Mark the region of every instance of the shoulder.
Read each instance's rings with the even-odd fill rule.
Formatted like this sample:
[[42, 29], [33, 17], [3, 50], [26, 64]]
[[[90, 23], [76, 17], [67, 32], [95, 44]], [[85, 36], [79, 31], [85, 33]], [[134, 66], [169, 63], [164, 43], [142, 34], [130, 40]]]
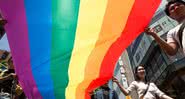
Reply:
[[130, 84], [137, 84], [138, 82], [139, 81], [134, 81]]
[[132, 81], [130, 85], [138, 86], [137, 85], [139, 84], [138, 81], [133, 81], [133, 83]]
[[155, 85], [155, 83], [153, 82], [146, 82], [149, 83], [151, 85]]
[[172, 29], [170, 31], [169, 29], [168, 35], [173, 35], [177, 34], [177, 33], [180, 28], [182, 24], [180, 24], [178, 25]]
[[150, 82], [150, 86], [156, 87], [156, 84], [152, 82]]

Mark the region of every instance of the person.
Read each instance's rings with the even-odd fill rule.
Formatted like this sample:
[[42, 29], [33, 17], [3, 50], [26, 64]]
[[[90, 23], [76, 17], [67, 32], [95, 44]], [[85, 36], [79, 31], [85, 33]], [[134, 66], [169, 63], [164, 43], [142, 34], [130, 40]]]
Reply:
[[108, 83], [108, 82], [103, 85], [97, 90], [93, 92], [91, 92], [91, 99], [118, 99], [118, 97], [117, 93], [113, 90], [109, 88]]
[[113, 82], [115, 82], [118, 86], [122, 92], [123, 94], [127, 96], [128, 95], [134, 90], [136, 90], [139, 96], [139, 99], [157, 99], [157, 97], [160, 97], [160, 99], [174, 99], [168, 96], [158, 89], [158, 88], [154, 83], [150, 82], [148, 82], [146, 78], [145, 71], [144, 67], [141, 65], [140, 65], [136, 67], [135, 70], [135, 74], [136, 80], [131, 83], [127, 89], [123, 87], [115, 77], [112, 78]]
[[2, 38], [5, 33], [5, 29], [4, 28], [5, 24], [7, 24], [7, 20], [5, 20], [1, 14], [0, 12], [0, 38]]
[[0, 18], [0, 25], [3, 26], [7, 23], [7, 20], [6, 20], [2, 18]]
[[15, 73], [13, 62], [12, 57], [8, 60], [8, 69], [1, 72], [0, 81], [0, 88], [3, 89], [4, 92], [11, 94], [11, 96], [17, 99], [24, 99], [26, 98], [24, 93], [23, 90], [19, 84], [17, 80], [18, 80], [18, 77]]
[[7, 19], [6, 21], [0, 13], [0, 25], [4, 26], [7, 22]]
[[[179, 48], [182, 49], [182, 50], [185, 55], [185, 33], [184, 29], [185, 23], [184, 26], [181, 24], [183, 24], [185, 20], [185, 2], [181, 0], [173, 0], [169, 2], [168, 3], [166, 6], [165, 11], [166, 15], [175, 20], [180, 24], [178, 25], [174, 28], [170, 30], [167, 34], [167, 42], [165, 41], [161, 38], [157, 34], [154, 30], [155, 29], [150, 28], [146, 28], [145, 30], [146, 34], [151, 35], [156, 41], [165, 52], [169, 55], [171, 55], [171, 56], [176, 54]], [[181, 32], [179, 32], [181, 27], [182, 27], [182, 31], [181, 34], [182, 34], [180, 37], [179, 33]]]
[[11, 89], [12, 81], [17, 78], [17, 75], [15, 73], [13, 64], [10, 63], [12, 62], [8, 62], [8, 67], [7, 65], [8, 68], [7, 69], [2, 71], [0, 75], [0, 88], [1, 88], [5, 91], [3, 92], [11, 93]]
[[11, 87], [13, 79], [17, 78], [15, 77], [17, 76], [13, 73], [7, 74], [3, 72], [1, 73], [3, 73], [1, 77], [0, 75], [0, 88], [3, 89], [4, 92], [11, 93]]

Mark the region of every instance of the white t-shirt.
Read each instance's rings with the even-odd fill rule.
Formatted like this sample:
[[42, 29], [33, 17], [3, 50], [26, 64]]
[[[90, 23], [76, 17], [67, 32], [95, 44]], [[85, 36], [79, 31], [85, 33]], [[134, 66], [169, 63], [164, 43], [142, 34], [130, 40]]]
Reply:
[[[140, 98], [141, 98], [141, 97], [144, 93], [147, 88], [148, 84], [143, 83], [145, 82], [139, 81], [133, 81], [127, 89], [126, 91], [130, 94], [130, 92], [133, 92], [131, 91], [136, 90]], [[163, 97], [161, 96], [165, 94], [164, 93], [160, 91], [154, 83], [150, 83], [148, 90], [144, 97], [144, 99], [156, 99], [156, 95], [160, 97]]]
[[[175, 42], [176, 43], [180, 45], [179, 37], [178, 36], [178, 32], [182, 24], [177, 25], [175, 28], [174, 28], [169, 31], [167, 35], [167, 43]], [[185, 30], [183, 30], [182, 37], [183, 35], [182, 40], [182, 48], [184, 48], [180, 50], [183, 50], [184, 55], [185, 53]]]

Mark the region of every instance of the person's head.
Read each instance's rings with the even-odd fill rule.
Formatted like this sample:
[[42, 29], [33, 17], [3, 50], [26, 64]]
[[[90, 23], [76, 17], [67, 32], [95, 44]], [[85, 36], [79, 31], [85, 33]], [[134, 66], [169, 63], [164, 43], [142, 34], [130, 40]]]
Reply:
[[136, 67], [135, 70], [135, 76], [137, 81], [144, 79], [146, 80], [145, 77], [145, 70], [143, 65], [140, 65]]
[[14, 69], [14, 67], [12, 57], [8, 60], [8, 68], [10, 69]]
[[108, 80], [104, 85], [100, 86], [103, 88], [109, 88], [108, 84]]
[[184, 20], [185, 18], [185, 2], [181, 0], [173, 0], [169, 2], [168, 3], [166, 6], [165, 11], [166, 15], [167, 15], [173, 19], [179, 22], [180, 21]]

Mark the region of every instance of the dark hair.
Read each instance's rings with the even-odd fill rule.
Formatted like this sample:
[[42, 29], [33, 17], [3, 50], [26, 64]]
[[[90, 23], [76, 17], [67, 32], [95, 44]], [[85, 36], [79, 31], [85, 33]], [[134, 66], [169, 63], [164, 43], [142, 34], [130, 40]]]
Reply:
[[165, 10], [164, 10], [167, 16], [170, 16], [169, 9], [170, 5], [171, 5], [178, 2], [179, 3], [183, 3], [181, 4], [185, 5], [185, 2], [181, 0], [172, 0], [169, 2], [168, 3], [165, 8]]
[[[138, 69], [139, 67], [143, 67], [144, 69], [144, 65], [139, 65], [135, 68], [135, 73], [134, 71], [135, 74], [135, 78], [137, 82], [138, 80], [139, 82], [140, 78], [138, 75]], [[145, 83], [147, 83], [146, 74], [145, 76]]]

